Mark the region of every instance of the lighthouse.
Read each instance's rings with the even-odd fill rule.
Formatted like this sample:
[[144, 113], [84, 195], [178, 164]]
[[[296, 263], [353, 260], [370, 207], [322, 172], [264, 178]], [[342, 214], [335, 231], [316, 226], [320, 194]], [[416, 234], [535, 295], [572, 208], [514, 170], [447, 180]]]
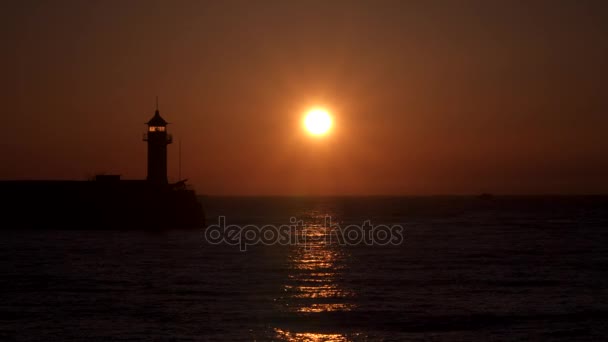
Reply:
[[148, 146], [147, 161], [147, 181], [157, 184], [168, 184], [167, 169], [167, 145], [172, 143], [172, 136], [168, 134], [166, 129], [168, 124], [160, 115], [157, 103], [157, 108], [154, 115], [147, 123], [148, 128], [144, 136], [143, 140], [147, 142]]

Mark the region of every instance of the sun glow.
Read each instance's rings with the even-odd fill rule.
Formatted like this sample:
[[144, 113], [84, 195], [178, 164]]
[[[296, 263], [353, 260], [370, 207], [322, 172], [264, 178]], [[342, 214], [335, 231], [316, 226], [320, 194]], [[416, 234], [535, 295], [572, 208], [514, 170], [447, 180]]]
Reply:
[[307, 112], [304, 119], [304, 127], [310, 134], [319, 136], [327, 134], [330, 130], [332, 126], [332, 119], [330, 115], [326, 109], [315, 108]]

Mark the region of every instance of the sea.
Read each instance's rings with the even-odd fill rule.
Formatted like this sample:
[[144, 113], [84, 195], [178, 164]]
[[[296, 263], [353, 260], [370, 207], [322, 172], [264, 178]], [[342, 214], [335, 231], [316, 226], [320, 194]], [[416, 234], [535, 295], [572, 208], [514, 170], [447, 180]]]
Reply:
[[146, 231], [143, 226], [129, 229], [68, 230], [56, 225], [37, 229], [12, 228], [4, 221], [0, 243], [0, 341], [523, 341], [602, 341], [608, 336], [608, 198], [599, 196], [436, 196], [424, 197], [202, 197], [208, 227]]

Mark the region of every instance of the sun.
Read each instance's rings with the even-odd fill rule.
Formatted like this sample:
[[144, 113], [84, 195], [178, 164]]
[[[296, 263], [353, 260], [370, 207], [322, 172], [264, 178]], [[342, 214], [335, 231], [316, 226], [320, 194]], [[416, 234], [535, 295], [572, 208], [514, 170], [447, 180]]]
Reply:
[[304, 118], [304, 127], [310, 134], [318, 136], [325, 135], [329, 132], [331, 128], [333, 123], [332, 118], [327, 110], [319, 108], [315, 108], [307, 112]]

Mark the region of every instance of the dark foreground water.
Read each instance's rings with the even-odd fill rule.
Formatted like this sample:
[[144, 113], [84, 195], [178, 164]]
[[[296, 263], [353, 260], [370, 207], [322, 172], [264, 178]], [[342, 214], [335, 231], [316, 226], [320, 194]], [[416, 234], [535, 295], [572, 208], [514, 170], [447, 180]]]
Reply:
[[[497, 198], [490, 200], [445, 197], [441, 198], [206, 198], [205, 203], [210, 223], [225, 214], [228, 224], [288, 224], [290, 216], [303, 220], [307, 227], [308, 244], [291, 245], [251, 246], [244, 253], [231, 244], [212, 245], [204, 241], [203, 230], [158, 232], [124, 231], [13, 230], [4, 228], [0, 242], [0, 340], [79, 340], [83, 341], [132, 340], [254, 340], [317, 341], [444, 340], [452, 341], [491, 340], [604, 340], [608, 332], [608, 201], [604, 198]], [[318, 238], [331, 232], [320, 223], [326, 214], [339, 224], [361, 224], [368, 218], [375, 224], [398, 224], [404, 227], [403, 243], [397, 246], [340, 245], [335, 239], [329, 244]]]

